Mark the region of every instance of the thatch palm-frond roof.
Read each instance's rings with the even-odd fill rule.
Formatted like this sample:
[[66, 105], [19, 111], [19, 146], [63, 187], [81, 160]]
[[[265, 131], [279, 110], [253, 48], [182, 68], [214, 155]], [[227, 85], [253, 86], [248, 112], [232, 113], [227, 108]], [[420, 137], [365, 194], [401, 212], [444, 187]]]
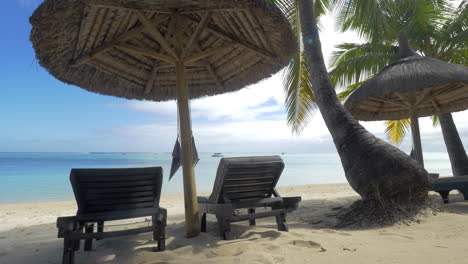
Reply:
[[416, 115], [420, 117], [443, 113], [461, 111], [468, 108], [468, 67], [449, 63], [412, 53], [401, 56], [397, 61], [387, 66], [378, 74], [355, 90], [346, 101], [345, 106], [352, 114], [356, 118], [360, 120], [398, 120], [410, 117], [409, 109], [413, 107]]
[[81, 87], [90, 91], [132, 99], [147, 99], [157, 101], [176, 99], [176, 73], [174, 64], [179, 58], [173, 40], [177, 34], [174, 28], [174, 20], [179, 18], [184, 30], [179, 36], [185, 44], [183, 48], [191, 47], [183, 55], [186, 61], [186, 74], [190, 98], [194, 98], [234, 91], [274, 74], [287, 64], [297, 48], [293, 33], [287, 20], [277, 7], [262, 0], [125, 0], [45, 0], [34, 13], [30, 19], [32, 26], [31, 38], [39, 63], [54, 76], [63, 82]]

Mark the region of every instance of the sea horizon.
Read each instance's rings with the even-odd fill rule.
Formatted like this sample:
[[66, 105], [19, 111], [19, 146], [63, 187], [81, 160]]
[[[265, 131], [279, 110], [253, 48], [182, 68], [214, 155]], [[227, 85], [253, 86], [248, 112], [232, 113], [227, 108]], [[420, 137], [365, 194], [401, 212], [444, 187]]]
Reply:
[[[172, 156], [170, 152], [0, 152], [0, 204], [17, 203], [39, 201], [43, 202], [50, 201], [73, 200], [74, 198], [69, 179], [69, 173], [72, 168], [148, 167], [160, 165], [163, 169], [164, 180], [162, 194], [183, 194], [183, 182], [180, 168], [171, 181], [168, 181]], [[338, 154], [327, 152], [311, 152], [307, 153], [299, 152], [260, 152], [223, 152], [224, 157], [232, 157], [266, 155], [278, 155], [282, 157], [285, 163], [285, 168], [277, 186], [288, 186], [312, 184], [322, 184], [347, 183]], [[213, 152], [199, 152], [200, 160], [195, 168], [195, 173], [197, 188], [197, 192], [211, 192], [220, 157], [212, 157]], [[447, 153], [443, 152], [425, 152], [424, 156], [428, 172], [444, 175], [451, 175], [451, 168]]]

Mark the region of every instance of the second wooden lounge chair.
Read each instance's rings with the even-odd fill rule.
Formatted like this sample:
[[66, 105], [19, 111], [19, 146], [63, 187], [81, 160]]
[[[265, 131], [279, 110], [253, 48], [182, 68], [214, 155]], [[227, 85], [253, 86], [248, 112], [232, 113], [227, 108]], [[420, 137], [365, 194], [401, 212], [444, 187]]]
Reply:
[[[74, 264], [74, 253], [80, 248], [80, 240], [85, 240], [84, 251], [92, 250], [92, 240], [148, 232], [153, 232], [153, 237], [160, 251], [165, 250], [165, 230], [167, 215], [166, 209], [159, 207], [159, 203], [163, 176], [161, 167], [152, 167], [150, 168], [86, 169], [72, 169], [70, 179], [78, 207], [77, 216], [61, 217], [57, 218], [58, 238], [64, 238], [63, 264]], [[152, 217], [152, 225], [133, 229], [117, 231], [104, 231], [104, 223], [108, 221], [135, 218], [147, 216]], [[97, 232], [94, 232], [94, 227], [97, 222]]]
[[468, 200], [468, 176], [457, 176], [453, 177], [447, 177], [432, 179], [432, 190], [439, 193], [446, 204], [449, 203], [449, 193], [453, 190], [457, 190], [463, 194], [464, 200]]
[[[255, 219], [260, 218], [274, 216], [276, 217], [277, 227], [279, 231], [288, 231], [286, 220], [287, 213], [296, 209], [302, 197], [281, 197], [275, 188], [283, 170], [284, 166], [283, 160], [278, 156], [263, 156], [261, 157], [252, 157], [222, 158], [219, 165], [212, 193], [210, 197], [198, 197], [201, 217], [201, 231], [206, 233], [206, 214], [212, 214], [216, 215], [221, 236], [227, 240], [231, 239], [231, 223], [248, 220], [251, 225], [255, 225]], [[257, 207], [262, 207], [271, 208], [271, 210], [256, 212]], [[248, 214], [240, 214], [238, 209], [248, 209]]]

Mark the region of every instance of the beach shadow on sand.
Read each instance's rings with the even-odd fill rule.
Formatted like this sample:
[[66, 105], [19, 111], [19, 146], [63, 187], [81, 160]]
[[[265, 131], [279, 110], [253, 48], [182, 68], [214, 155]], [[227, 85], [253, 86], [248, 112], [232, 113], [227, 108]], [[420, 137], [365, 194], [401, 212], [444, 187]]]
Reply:
[[[359, 198], [355, 196], [336, 199], [314, 199], [302, 201], [298, 210], [288, 214], [288, 222], [290, 233], [281, 232], [277, 231], [274, 217], [257, 220], [257, 227], [250, 227], [247, 222], [233, 223], [232, 230], [233, 240], [225, 241], [220, 238], [215, 216], [209, 216], [207, 224], [208, 231], [195, 238], [185, 238], [185, 227], [181, 216], [172, 216], [173, 221], [167, 226], [166, 235], [166, 252], [154, 252], [155, 244], [152, 240], [152, 234], [148, 233], [131, 236], [112, 238], [94, 242], [93, 251], [84, 253], [82, 249], [76, 253], [76, 264], [85, 263], [90, 264], [97, 263], [181, 263], [181, 257], [190, 260], [190, 256], [196, 254], [204, 254], [207, 259], [213, 259], [214, 264], [217, 256], [237, 256], [248, 250], [250, 243], [256, 241], [263, 243], [285, 237], [295, 246], [321, 249], [320, 244], [309, 241], [298, 240], [301, 235], [294, 230], [306, 229], [343, 236], [350, 236], [345, 229], [335, 229], [336, 219], [336, 213], [355, 201]], [[57, 238], [57, 231], [54, 223], [25, 227], [20, 227], [0, 233], [0, 264], [33, 263], [61, 263], [61, 258], [63, 247], [63, 240]], [[445, 212], [457, 214], [468, 214], [468, 202], [464, 201], [461, 195], [455, 194], [450, 197], [451, 203], [447, 205], [441, 205], [441, 209]], [[435, 196], [430, 197], [434, 200], [439, 198]], [[155, 258], [150, 262], [146, 260]]]
[[[256, 228], [250, 227], [247, 222], [232, 223], [232, 232], [233, 240], [225, 241], [219, 236], [218, 227], [215, 216], [208, 216], [208, 231], [195, 238], [185, 238], [185, 229], [182, 215], [171, 216], [172, 222], [166, 228], [166, 252], [154, 252], [155, 246], [151, 233], [147, 233], [138, 235], [105, 239], [100, 241], [94, 241], [92, 252], [83, 252], [83, 240], [80, 249], [76, 254], [76, 263], [139, 263], [134, 260], [150, 254], [164, 262], [178, 257], [170, 252], [184, 252], [188, 254], [197, 254], [208, 251], [213, 257], [220, 255], [232, 255], [241, 254], [243, 247], [247, 248], [249, 243], [257, 240], [268, 241], [275, 240], [286, 233], [277, 231], [274, 217], [258, 219]], [[27, 263], [61, 263], [61, 259], [63, 247], [63, 240], [58, 238], [55, 223], [15, 228], [11, 230], [0, 232], [0, 264]], [[346, 200], [308, 200], [302, 201], [299, 209], [289, 214], [288, 219], [289, 227], [291, 231], [298, 227], [305, 228], [321, 229], [331, 227], [333, 223], [333, 216], [327, 216], [327, 211], [332, 212], [334, 208], [341, 208], [350, 203]]]

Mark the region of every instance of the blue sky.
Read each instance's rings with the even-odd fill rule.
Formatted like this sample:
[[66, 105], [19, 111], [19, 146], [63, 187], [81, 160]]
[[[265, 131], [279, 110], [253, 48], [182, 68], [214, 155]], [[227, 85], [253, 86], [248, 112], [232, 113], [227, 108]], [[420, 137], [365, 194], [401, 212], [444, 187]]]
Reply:
[[120, 107], [109, 107], [109, 105], [122, 103], [126, 100], [91, 93], [77, 87], [63, 84], [47, 73], [37, 62], [29, 38], [30, 25], [28, 19], [37, 5], [37, 1], [24, 0], [20, 1], [8, 0], [1, 9], [0, 19], [2, 32], [6, 32], [7, 39], [3, 39], [0, 44], [0, 53], [2, 60], [0, 71], [2, 76], [0, 85], [1, 89], [0, 122], [3, 128], [0, 137], [0, 151], [65, 151], [69, 148], [73, 151], [80, 151], [97, 144], [100, 138], [109, 128], [119, 126], [145, 123], [149, 118], [147, 114]]
[[[153, 103], [149, 102], [133, 101], [95, 94], [74, 86], [63, 84], [50, 75], [37, 63], [29, 38], [30, 25], [28, 21], [29, 17], [40, 1], [36, 0], [5, 0], [0, 11], [0, 29], [3, 34], [0, 43], [0, 90], [0, 152], [19, 151], [57, 151], [61, 152], [90, 151], [127, 151], [162, 152], [171, 151], [177, 134], [176, 107], [174, 102]], [[193, 130], [199, 151], [215, 152], [219, 151], [262, 152], [269, 151], [308, 152], [335, 151], [327, 130], [319, 114], [315, 116], [305, 131], [299, 137], [292, 134], [286, 123], [286, 117], [283, 105], [284, 97], [281, 84], [281, 78], [279, 74], [269, 79], [235, 93], [200, 99], [192, 102]], [[360, 41], [353, 32], [339, 33], [334, 30], [332, 16], [324, 17], [325, 28], [321, 35], [326, 59], [335, 45], [341, 42]], [[440, 129], [432, 127], [429, 119], [421, 119], [424, 149], [431, 151], [444, 151]], [[454, 115], [463, 138], [468, 134], [468, 118], [465, 112]], [[369, 122], [364, 125], [372, 132], [383, 138], [383, 126], [381, 122]], [[401, 148], [408, 150], [411, 143], [405, 140]]]

